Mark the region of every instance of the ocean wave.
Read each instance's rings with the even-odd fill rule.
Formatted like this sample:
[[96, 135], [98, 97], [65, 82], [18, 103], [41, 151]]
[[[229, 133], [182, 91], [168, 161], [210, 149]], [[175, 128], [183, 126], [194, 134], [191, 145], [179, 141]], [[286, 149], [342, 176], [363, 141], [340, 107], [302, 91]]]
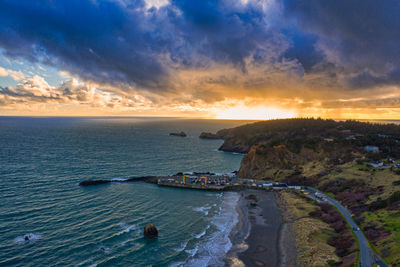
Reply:
[[89, 259], [87, 259], [81, 262], [74, 266], [85, 266], [83, 265], [90, 266], [97, 266], [97, 264], [93, 263], [93, 259], [91, 258]]
[[197, 245], [192, 249], [188, 249], [184, 251], [186, 252], [192, 256], [193, 258], [194, 254], [195, 256], [198, 250], [198, 245]]
[[117, 236], [121, 235], [125, 233], [128, 233], [133, 230], [139, 231], [139, 226], [135, 224], [133, 225], [129, 225], [122, 223], [119, 224], [119, 225], [123, 230], [119, 232], [116, 234]]
[[211, 225], [207, 225], [206, 229], [202, 232], [196, 235], [195, 236], [196, 239], [198, 239], [204, 236], [209, 228], [210, 226]]
[[175, 248], [174, 250], [179, 253], [179, 252], [183, 252], [181, 251], [185, 250], [186, 247], [188, 243], [188, 241], [184, 241], [186, 242], [183, 242], [179, 248]]
[[185, 251], [190, 255], [186, 262], [173, 266], [193, 266], [197, 267], [206, 266], [224, 266], [225, 264], [224, 260], [228, 251], [233, 247], [229, 237], [232, 230], [238, 222], [238, 214], [236, 210], [237, 202], [239, 198], [238, 194], [234, 192], [229, 192], [224, 195], [221, 205], [221, 212], [217, 214], [211, 219], [211, 223], [216, 227], [217, 231], [208, 236], [204, 241], [197, 243], [193, 249], [186, 249]]
[[[37, 233], [28, 233], [22, 236], [17, 237], [14, 239], [15, 243], [19, 243], [34, 242], [42, 238], [42, 235]], [[25, 239], [28, 238], [28, 240]]]
[[203, 214], [207, 216], [209, 212], [209, 211], [212, 207], [207, 205], [206, 206], [198, 207], [194, 208], [193, 210], [195, 211], [205, 213]]

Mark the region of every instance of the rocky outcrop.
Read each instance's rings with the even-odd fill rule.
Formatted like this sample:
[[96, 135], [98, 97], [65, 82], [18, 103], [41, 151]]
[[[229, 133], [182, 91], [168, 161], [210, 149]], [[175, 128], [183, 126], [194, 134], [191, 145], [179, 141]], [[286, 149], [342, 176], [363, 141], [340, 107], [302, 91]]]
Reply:
[[199, 138], [204, 139], [223, 139], [222, 137], [216, 134], [207, 132], [202, 132], [199, 137]]
[[247, 144], [237, 137], [231, 136], [232, 137], [228, 137], [218, 150], [220, 150], [225, 152], [240, 153], [244, 154], [248, 152], [250, 149], [251, 145]]
[[153, 224], [149, 223], [151, 224], [147, 224], [144, 228], [144, 236], [150, 238], [154, 238], [158, 236], [158, 231], [156, 227]]
[[181, 131], [182, 132], [174, 132], [169, 134], [170, 136], [174, 136], [185, 137], [187, 136], [185, 132]]
[[250, 145], [241, 137], [243, 136], [238, 136], [236, 135], [232, 132], [230, 132], [236, 128], [232, 128], [234, 129], [225, 129], [221, 130], [216, 133], [202, 132], [199, 137], [199, 138], [204, 139], [220, 139], [224, 140], [224, 142], [219, 149], [220, 150], [226, 152], [242, 153], [246, 153], [250, 150]]
[[221, 129], [223, 130], [219, 130], [217, 133], [203, 132], [200, 134], [199, 138], [204, 139], [226, 139], [229, 135], [231, 129]]

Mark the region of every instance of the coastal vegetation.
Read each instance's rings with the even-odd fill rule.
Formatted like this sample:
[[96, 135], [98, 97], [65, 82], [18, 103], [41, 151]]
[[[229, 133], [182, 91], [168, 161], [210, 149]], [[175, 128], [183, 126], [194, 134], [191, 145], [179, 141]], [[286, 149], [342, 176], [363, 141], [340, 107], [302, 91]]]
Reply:
[[[400, 208], [400, 126], [393, 124], [381, 124], [356, 121], [339, 121], [307, 118], [309, 119], [291, 119], [264, 121], [229, 129], [225, 129], [213, 134], [203, 134], [203, 138], [220, 138], [225, 140], [219, 150], [246, 153], [237, 177], [246, 178], [253, 178], [271, 181], [280, 181], [291, 184], [298, 184], [317, 188], [338, 200], [349, 209], [376, 251], [387, 263], [395, 266], [400, 264], [400, 238], [399, 234]], [[336, 245], [342, 246], [340, 234], [326, 241], [337, 248], [336, 253], [343, 254]], [[320, 212], [310, 214], [316, 219], [327, 217], [319, 213], [332, 213], [325, 207], [320, 207]], [[328, 220], [331, 227], [337, 230]], [[354, 249], [348, 246], [347, 251]]]
[[[338, 265], [348, 266], [355, 262], [354, 252], [357, 256], [356, 249], [351, 251], [351, 257], [346, 257], [343, 262], [342, 258], [348, 256], [344, 251], [340, 251], [337, 254], [336, 242], [329, 243], [330, 240], [335, 241], [338, 234], [330, 224], [317, 215], [322, 214], [321, 209], [311, 200], [293, 192], [284, 191], [280, 195], [281, 201], [284, 202], [282, 206], [286, 209], [285, 218], [292, 226], [295, 233], [296, 243], [298, 254], [297, 262], [298, 266], [327, 266], [331, 265], [340, 266]], [[352, 239], [351, 248], [354, 249], [354, 238]]]

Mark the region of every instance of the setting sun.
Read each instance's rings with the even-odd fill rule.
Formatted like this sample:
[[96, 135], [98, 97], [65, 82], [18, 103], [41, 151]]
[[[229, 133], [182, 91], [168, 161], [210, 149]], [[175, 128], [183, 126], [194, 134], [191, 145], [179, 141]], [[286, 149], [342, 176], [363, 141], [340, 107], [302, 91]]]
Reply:
[[240, 105], [216, 112], [215, 119], [232, 119], [255, 120], [265, 120], [287, 118], [292, 118], [297, 116], [296, 112], [292, 110], [285, 110], [280, 108], [274, 107], [265, 107], [259, 106], [251, 107]]

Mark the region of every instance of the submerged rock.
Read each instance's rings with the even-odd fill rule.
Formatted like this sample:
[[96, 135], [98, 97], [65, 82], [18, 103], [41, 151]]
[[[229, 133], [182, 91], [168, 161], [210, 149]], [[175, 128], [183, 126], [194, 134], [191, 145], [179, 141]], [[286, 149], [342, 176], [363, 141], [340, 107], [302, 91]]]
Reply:
[[153, 224], [149, 223], [151, 224], [147, 224], [144, 228], [144, 236], [146, 237], [153, 238], [158, 236], [158, 231], [156, 227]]
[[185, 132], [181, 131], [181, 132], [172, 133], [168, 134], [171, 136], [175, 136], [186, 137], [187, 136]]

